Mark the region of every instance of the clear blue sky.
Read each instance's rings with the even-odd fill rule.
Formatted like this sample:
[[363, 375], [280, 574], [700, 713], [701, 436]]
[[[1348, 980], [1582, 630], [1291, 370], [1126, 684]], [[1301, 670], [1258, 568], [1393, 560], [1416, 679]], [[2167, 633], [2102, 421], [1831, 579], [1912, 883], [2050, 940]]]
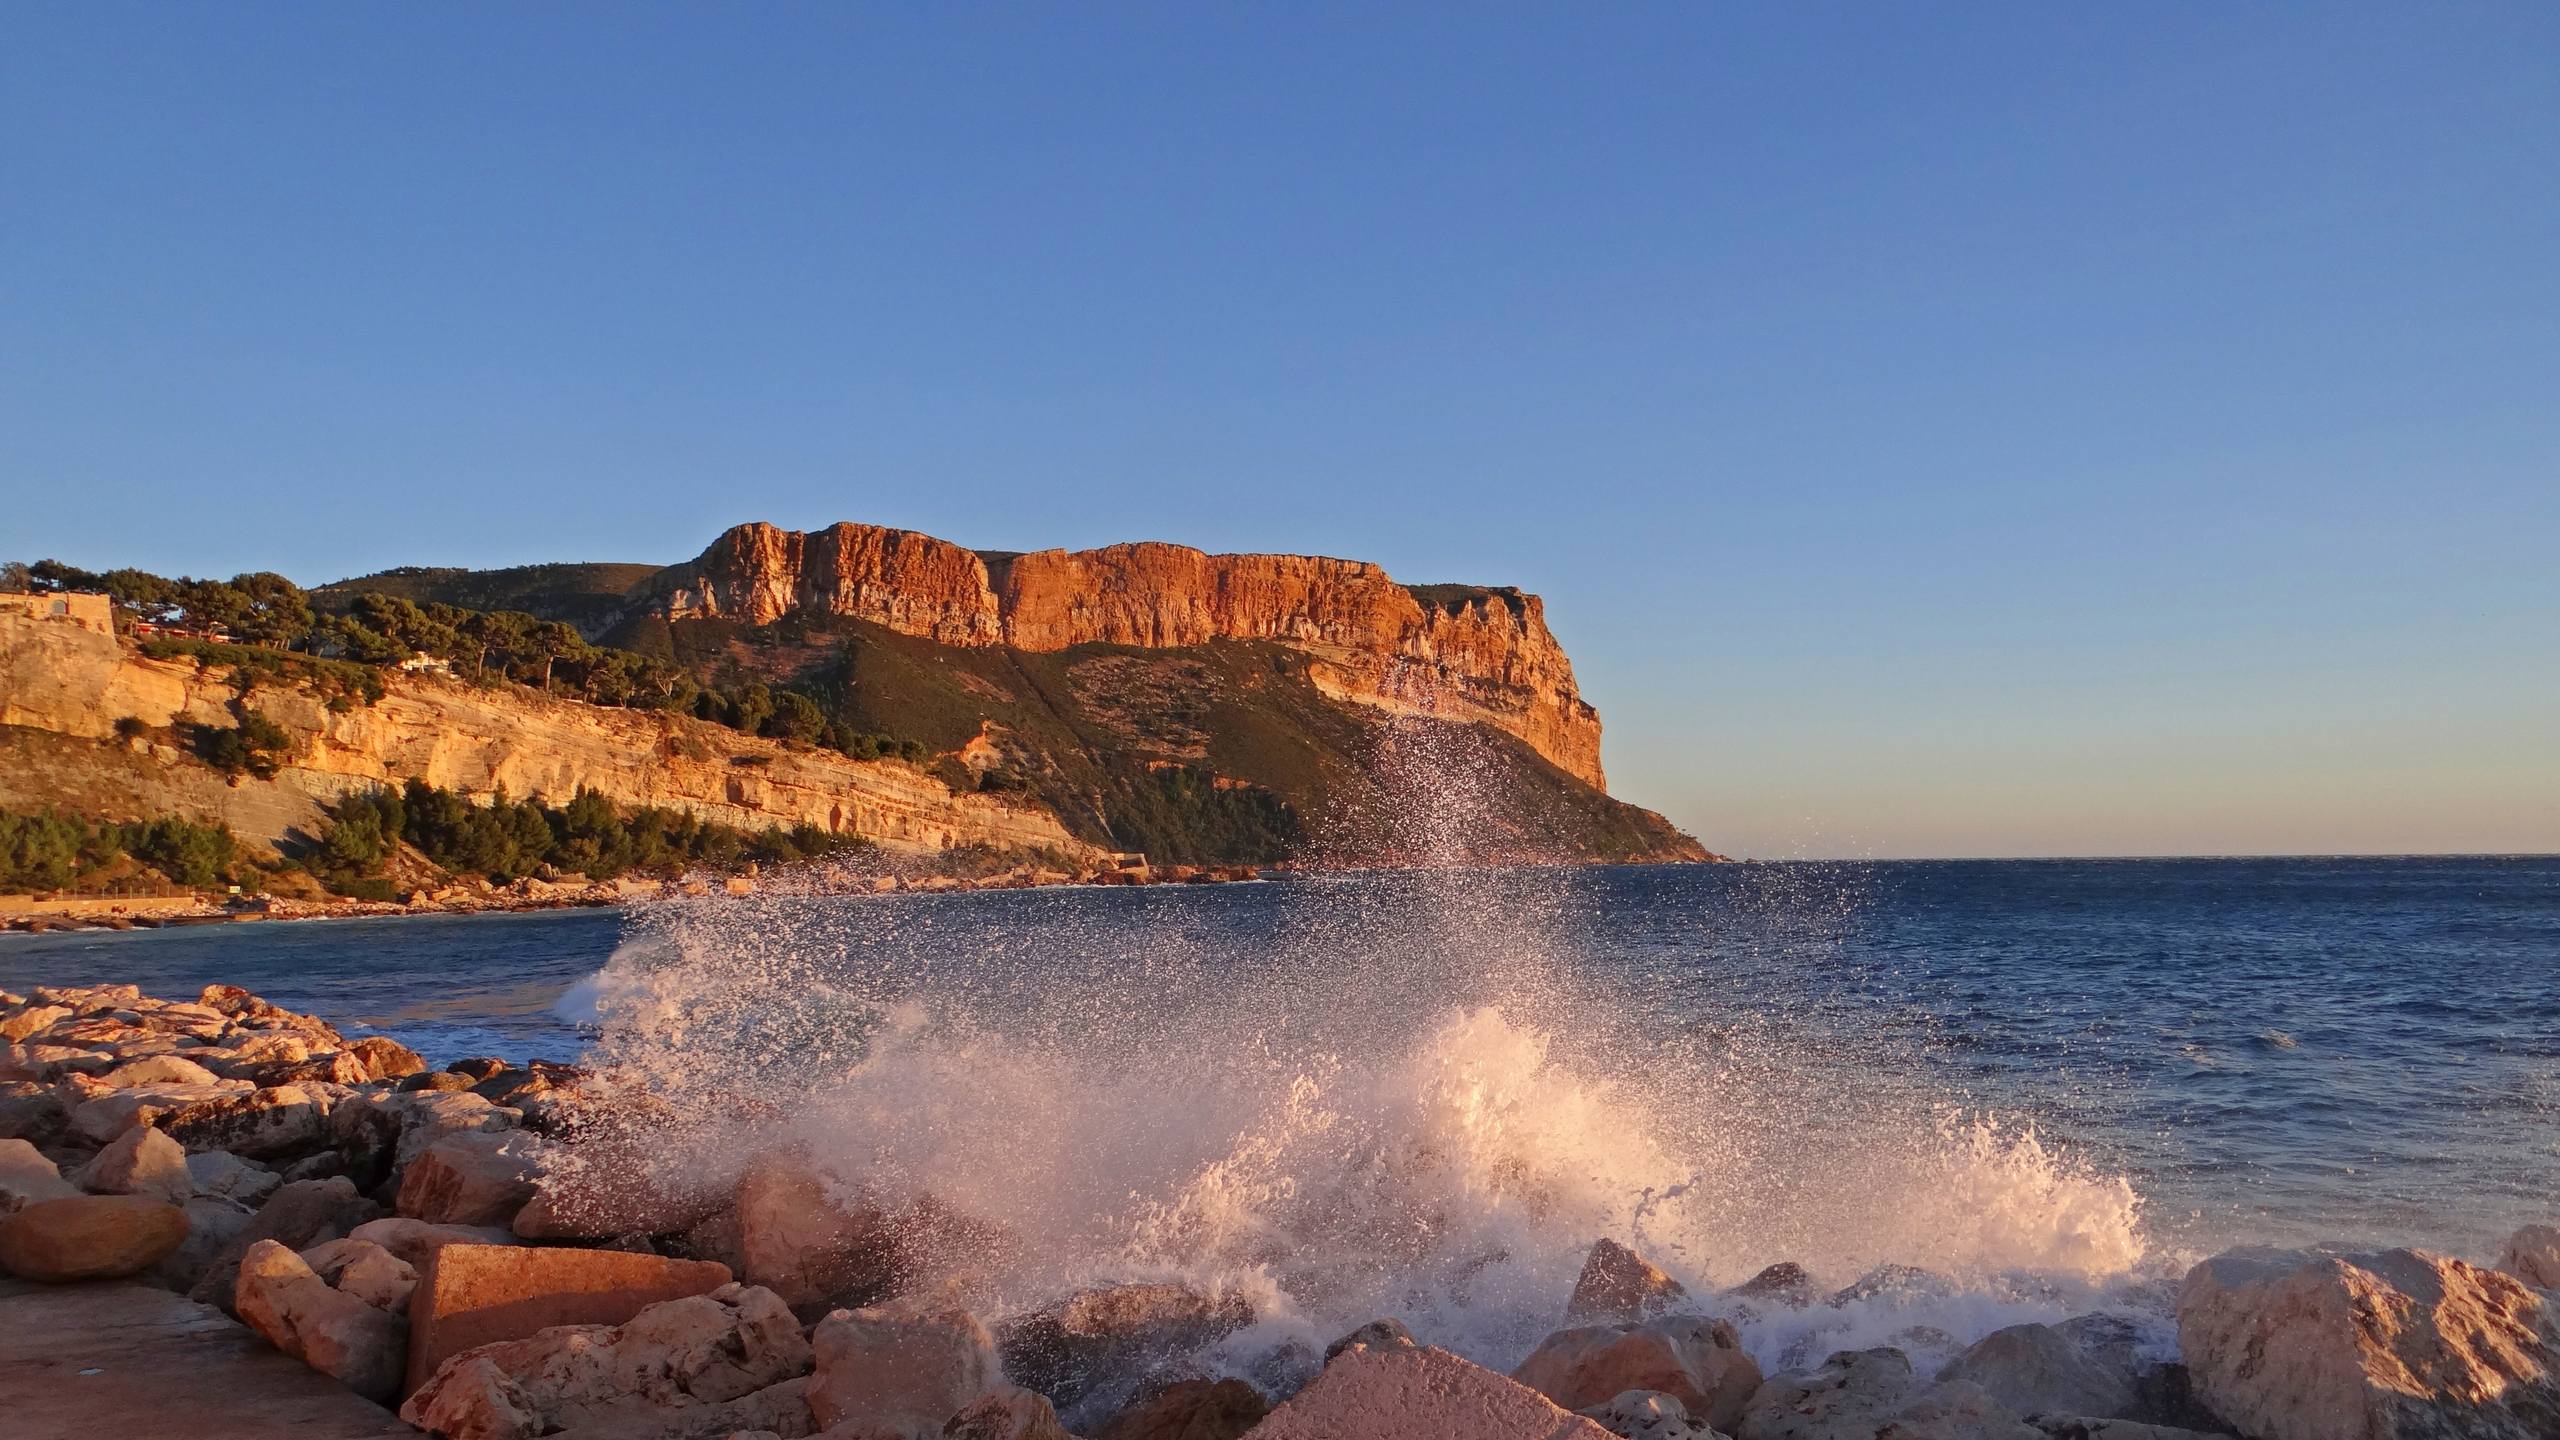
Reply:
[[1541, 591], [1606, 722], [1613, 786], [1735, 853], [1846, 855], [2560, 849], [2560, 6], [2518, 5], [754, 6], [17, 5], [0, 32], [0, 554], [209, 574], [270, 567], [313, 582], [391, 564], [683, 559], [737, 520], [889, 522], [991, 549], [1160, 539], [1376, 558], [1402, 579], [1513, 582]]

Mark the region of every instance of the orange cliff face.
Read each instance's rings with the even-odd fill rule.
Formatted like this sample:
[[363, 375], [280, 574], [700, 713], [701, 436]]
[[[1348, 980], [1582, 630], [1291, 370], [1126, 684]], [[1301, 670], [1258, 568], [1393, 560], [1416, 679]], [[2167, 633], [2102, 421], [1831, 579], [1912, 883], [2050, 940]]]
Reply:
[[1396, 711], [1484, 723], [1516, 735], [1561, 769], [1603, 790], [1598, 713], [1578, 695], [1569, 661], [1545, 625], [1541, 600], [1515, 590], [1438, 587], [1417, 594], [1366, 562], [1288, 555], [1216, 555], [1162, 542], [989, 558], [916, 532], [842, 523], [817, 532], [793, 532], [762, 523], [738, 526], [661, 581], [648, 607], [668, 620], [718, 618], [763, 626], [799, 611], [854, 618], [946, 644], [1054, 651], [1088, 643], [1177, 648], [1223, 639], [1278, 641], [1319, 659], [1317, 682], [1339, 697]]

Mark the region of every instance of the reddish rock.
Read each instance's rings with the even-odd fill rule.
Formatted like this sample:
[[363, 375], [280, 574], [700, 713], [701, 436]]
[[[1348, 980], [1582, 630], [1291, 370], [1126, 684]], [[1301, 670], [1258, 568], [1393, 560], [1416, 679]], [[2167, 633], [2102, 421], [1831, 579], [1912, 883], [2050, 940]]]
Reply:
[[195, 1193], [185, 1148], [156, 1129], [136, 1126], [103, 1149], [75, 1177], [80, 1186], [94, 1193], [143, 1195], [181, 1206]]
[[1092, 643], [1145, 647], [1198, 645], [1226, 637], [1323, 648], [1338, 684], [1361, 699], [1388, 702], [1427, 693], [1441, 713], [1494, 726], [1517, 736], [1568, 773], [1604, 789], [1598, 716], [1580, 697], [1563, 650], [1545, 624], [1540, 598], [1505, 589], [1426, 601], [1374, 564], [1321, 557], [1208, 554], [1182, 546], [1149, 542], [1082, 551], [1044, 550], [989, 563], [973, 551], [914, 532], [847, 523], [805, 534], [759, 523], [737, 526], [667, 578], [650, 603], [664, 618], [720, 618], [761, 626], [795, 613], [848, 616], [947, 644], [1055, 651]]
[[1254, 1440], [1614, 1440], [1608, 1429], [1559, 1407], [1538, 1392], [1437, 1348], [1369, 1347], [1343, 1352], [1311, 1383], [1251, 1431]]
[[405, 1325], [400, 1317], [351, 1294], [334, 1289], [296, 1253], [273, 1241], [259, 1241], [245, 1252], [234, 1285], [239, 1318], [278, 1348], [369, 1399], [384, 1402], [394, 1397], [400, 1385], [405, 1347]]
[[327, 1106], [317, 1097], [296, 1086], [260, 1088], [247, 1095], [208, 1100], [178, 1108], [155, 1122], [189, 1150], [222, 1150], [248, 1158], [266, 1160], [297, 1157], [322, 1147], [325, 1141]]
[[969, 1312], [896, 1304], [857, 1311], [835, 1311], [818, 1324], [811, 1336], [815, 1367], [807, 1394], [813, 1416], [822, 1428], [849, 1422], [890, 1436], [931, 1437], [961, 1409], [994, 1392], [1002, 1379], [990, 1334]]
[[403, 1174], [396, 1206], [401, 1215], [438, 1224], [507, 1225], [534, 1195], [534, 1159], [527, 1152], [528, 1138], [501, 1132], [452, 1135], [433, 1143]]
[[410, 1305], [411, 1330], [407, 1372], [410, 1388], [423, 1384], [445, 1359], [467, 1348], [524, 1338], [551, 1326], [621, 1324], [655, 1303], [717, 1290], [732, 1280], [726, 1266], [623, 1252], [565, 1248], [446, 1244], [426, 1254]]
[[2550, 1299], [2512, 1275], [2421, 1251], [2351, 1252], [2256, 1249], [2221, 1254], [2193, 1268], [2184, 1282], [2177, 1308], [2179, 1344], [2198, 1399], [2244, 1432], [2261, 1440], [2407, 1440], [2411, 1437], [2541, 1435], [2560, 1427], [2560, 1320]]
[[540, 1435], [565, 1435], [604, 1440], [711, 1440], [747, 1425], [767, 1429], [779, 1422], [805, 1434], [807, 1408], [797, 1381], [811, 1362], [810, 1346], [786, 1306], [767, 1290], [730, 1284], [716, 1290], [650, 1305], [621, 1326], [569, 1325], [548, 1328], [523, 1339], [479, 1346], [453, 1356], [402, 1405], [402, 1419], [452, 1440], [527, 1440]]
[[1561, 1406], [1578, 1411], [1603, 1404], [1625, 1391], [1653, 1391], [1675, 1396], [1692, 1416], [1719, 1429], [1730, 1429], [1763, 1379], [1755, 1362], [1742, 1349], [1730, 1322], [1693, 1316], [1669, 1316], [1634, 1325], [1580, 1327], [1550, 1334], [1514, 1372], [1512, 1378], [1547, 1395]]
[[24, 1279], [48, 1282], [118, 1278], [141, 1273], [174, 1252], [186, 1238], [188, 1223], [183, 1210], [147, 1196], [77, 1195], [32, 1203], [0, 1220], [0, 1269]]
[[56, 1165], [24, 1139], [0, 1139], [0, 1215], [11, 1213], [31, 1203], [69, 1197], [80, 1193], [78, 1188], [61, 1177]]
[[1565, 1317], [1568, 1325], [1634, 1323], [1665, 1312], [1687, 1297], [1685, 1288], [1635, 1251], [1605, 1237], [1593, 1245], [1569, 1302]]
[[422, 1058], [413, 1051], [386, 1036], [369, 1036], [354, 1042], [347, 1051], [362, 1061], [371, 1079], [400, 1079], [425, 1072], [426, 1066]]
[[515, 1217], [513, 1228], [518, 1237], [534, 1240], [600, 1240], [633, 1234], [677, 1234], [727, 1208], [731, 1198], [728, 1185], [710, 1185], [685, 1173], [667, 1174], [647, 1148], [615, 1135], [546, 1148], [534, 1196]]
[[[405, 1317], [417, 1280], [416, 1268], [379, 1245], [361, 1238], [351, 1237], [324, 1242], [301, 1253], [299, 1259], [332, 1288], [385, 1312]], [[405, 1325], [402, 1351], [405, 1364]]]
[[787, 1150], [767, 1153], [751, 1164], [737, 1185], [735, 1210], [743, 1277], [751, 1283], [767, 1286], [797, 1307], [832, 1302], [858, 1305], [887, 1296], [896, 1273], [896, 1245], [889, 1218], [880, 1209], [846, 1193], [844, 1183], [811, 1164], [804, 1155]]

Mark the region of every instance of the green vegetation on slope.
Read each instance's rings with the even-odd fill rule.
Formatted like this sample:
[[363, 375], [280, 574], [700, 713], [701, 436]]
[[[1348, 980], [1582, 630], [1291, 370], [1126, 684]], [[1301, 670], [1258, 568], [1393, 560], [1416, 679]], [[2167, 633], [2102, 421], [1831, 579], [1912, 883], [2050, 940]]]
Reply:
[[228, 828], [164, 816], [130, 823], [97, 821], [49, 810], [34, 812], [0, 811], [0, 892], [33, 893], [79, 888], [112, 892], [136, 881], [198, 887], [252, 881], [256, 873]]
[[443, 870], [503, 883], [549, 870], [601, 880], [635, 872], [666, 874], [693, 867], [732, 868], [742, 863], [779, 864], [866, 851], [868, 842], [803, 824], [751, 833], [669, 809], [641, 807], [624, 814], [597, 792], [582, 789], [565, 807], [510, 800], [502, 793], [486, 806], [415, 779], [399, 790], [385, 788], [341, 802], [330, 830], [308, 860], [308, 868], [340, 893], [388, 899], [384, 873], [402, 841]]

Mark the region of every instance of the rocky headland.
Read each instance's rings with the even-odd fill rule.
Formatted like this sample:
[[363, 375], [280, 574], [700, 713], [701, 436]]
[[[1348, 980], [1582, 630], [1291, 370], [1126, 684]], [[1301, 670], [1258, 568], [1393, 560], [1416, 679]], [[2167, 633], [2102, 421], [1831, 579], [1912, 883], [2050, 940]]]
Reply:
[[[464, 1440], [551, 1436], [1029, 1440], [1511, 1440], [2188, 1440], [2215, 1434], [2262, 1440], [2528, 1440], [2560, 1431], [2560, 1230], [2527, 1226], [2492, 1267], [2420, 1250], [2234, 1251], [2198, 1264], [2175, 1290], [2176, 1356], [2152, 1354], [2107, 1315], [2001, 1328], [1927, 1368], [1896, 1346], [1845, 1351], [1767, 1372], [1740, 1341], [1737, 1319], [1850, 1304], [1882, 1287], [1936, 1284], [1921, 1271], [1879, 1272], [1833, 1295], [1787, 1264], [1722, 1293], [1692, 1294], [1618, 1237], [1598, 1236], [1554, 1331], [1505, 1376], [1379, 1319], [1317, 1352], [1284, 1342], [1241, 1364], [1203, 1365], [1206, 1349], [1257, 1324], [1252, 1300], [1143, 1275], [1090, 1283], [1027, 1305], [986, 1308], [977, 1266], [1009, 1243], [1001, 1230], [929, 1196], [896, 1197], [830, 1155], [759, 1140], [762, 1100], [739, 1095], [732, 1115], [670, 1117], [647, 1087], [605, 1069], [483, 1058], [435, 1067], [386, 1037], [356, 1037], [219, 984], [183, 1002], [116, 985], [0, 997], [0, 1271], [0, 1410], [13, 1436], [429, 1433]], [[647, 1137], [674, 1118], [733, 1137], [718, 1174], [652, 1165]], [[275, 1351], [345, 1391], [289, 1384]]]

